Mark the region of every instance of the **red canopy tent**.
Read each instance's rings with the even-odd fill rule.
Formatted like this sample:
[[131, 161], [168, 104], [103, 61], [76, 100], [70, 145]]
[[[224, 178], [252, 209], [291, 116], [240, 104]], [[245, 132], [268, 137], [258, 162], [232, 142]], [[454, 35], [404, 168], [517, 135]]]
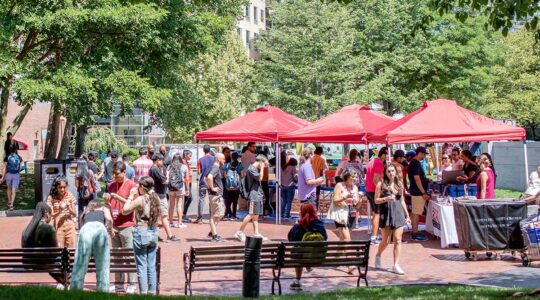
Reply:
[[333, 114], [327, 116], [305, 127], [284, 135], [280, 137], [280, 141], [301, 142], [312, 142], [350, 144], [355, 144], [366, 143], [365, 136], [376, 129], [396, 121], [392, 118], [372, 110], [367, 106], [363, 106], [355, 104], [344, 107], [339, 111]]
[[459, 106], [454, 100], [438, 99], [431, 101], [426, 101], [421, 108], [411, 113], [403, 118], [385, 126], [379, 128], [372, 133], [368, 135], [368, 141], [373, 142], [392, 144], [419, 143], [436, 143], [461, 141], [463, 142], [476, 141], [521, 140], [525, 140], [525, 129], [508, 125], [500, 121], [494, 120]]
[[252, 112], [206, 130], [196, 133], [195, 140], [216, 141], [241, 141], [264, 142], [278, 142], [283, 134], [302, 128], [310, 123], [295, 116], [287, 113], [276, 107], [269, 105], [258, 108]]
[[[278, 142], [283, 134], [290, 132], [309, 125], [310, 123], [295, 116], [287, 113], [276, 107], [267, 105], [259, 108], [252, 112], [221, 124], [207, 130], [196, 133], [195, 137], [197, 141], [201, 140], [210, 141], [239, 141], [262, 142]], [[280, 210], [281, 204], [279, 183], [276, 187], [277, 202], [276, 200], [276, 223], [280, 223]], [[281, 168], [276, 168], [277, 181], [279, 182]], [[276, 155], [276, 161], [276, 165], [280, 166], [280, 155]], [[280, 152], [276, 143], [276, 154]]]
[[494, 120], [459, 106], [454, 100], [439, 99], [431, 101], [426, 101], [421, 108], [394, 122], [378, 129], [373, 133], [368, 135], [368, 141], [373, 142], [392, 144], [419, 143], [434, 143], [453, 142], [457, 141], [464, 142], [496, 141], [501, 140], [524, 140], [524, 153], [526, 178], [528, 178], [528, 172], [527, 149], [525, 141], [526, 137], [525, 129], [509, 125], [500, 121]]

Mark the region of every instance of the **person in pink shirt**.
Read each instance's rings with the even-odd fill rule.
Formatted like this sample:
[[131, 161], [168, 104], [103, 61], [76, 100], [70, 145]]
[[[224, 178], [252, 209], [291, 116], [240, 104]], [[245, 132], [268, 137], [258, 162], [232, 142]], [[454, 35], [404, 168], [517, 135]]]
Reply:
[[479, 167], [480, 169], [480, 173], [477, 177], [476, 182], [477, 187], [477, 191], [476, 195], [477, 199], [495, 199], [495, 175], [494, 171], [492, 167], [492, 160], [485, 155], [483, 153], [480, 157]]
[[379, 227], [380, 213], [380, 204], [375, 204], [375, 193], [377, 184], [382, 180], [385, 163], [388, 153], [387, 147], [382, 147], [378, 153], [378, 157], [372, 159], [369, 163], [367, 168], [366, 179], [366, 195], [368, 199], [371, 208], [372, 218], [372, 223], [371, 244], [379, 244], [381, 240], [377, 235]]
[[148, 153], [148, 152], [147, 148], [144, 147], [140, 148], [139, 153], [140, 157], [136, 160], [134, 161], [132, 166], [134, 170], [135, 174], [135, 176], [134, 181], [138, 183], [140, 179], [144, 176], [149, 176], [149, 171], [152, 166], [153, 166], [153, 161], [147, 157]]

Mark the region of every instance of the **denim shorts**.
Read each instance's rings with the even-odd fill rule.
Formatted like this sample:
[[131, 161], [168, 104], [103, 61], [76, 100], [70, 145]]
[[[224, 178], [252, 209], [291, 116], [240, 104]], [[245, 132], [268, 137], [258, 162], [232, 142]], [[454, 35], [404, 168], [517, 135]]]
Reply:
[[6, 182], [7, 186], [13, 188], [18, 189], [20, 184], [20, 174], [18, 173], [12, 174], [14, 173], [7, 173], [6, 176]]

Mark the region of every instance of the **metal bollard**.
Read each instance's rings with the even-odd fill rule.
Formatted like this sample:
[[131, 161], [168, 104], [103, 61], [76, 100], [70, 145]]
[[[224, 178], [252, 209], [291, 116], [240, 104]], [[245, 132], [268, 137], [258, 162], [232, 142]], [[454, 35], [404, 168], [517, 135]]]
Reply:
[[245, 246], [245, 255], [243, 267], [243, 289], [242, 293], [243, 297], [250, 298], [258, 298], [260, 289], [260, 263], [262, 242], [262, 238], [258, 237], [246, 237]]

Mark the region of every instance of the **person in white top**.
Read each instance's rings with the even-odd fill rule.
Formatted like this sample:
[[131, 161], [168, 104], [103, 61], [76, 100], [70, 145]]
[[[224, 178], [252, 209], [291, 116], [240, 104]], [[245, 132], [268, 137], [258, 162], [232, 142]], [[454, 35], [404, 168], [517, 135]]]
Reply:
[[254, 142], [248, 142], [246, 150], [242, 155], [241, 158], [241, 163], [243, 168], [242, 175], [244, 177], [245, 173], [249, 167], [249, 166], [255, 162], [256, 154], [255, 156], [256, 147], [256, 143]]
[[540, 192], [540, 164], [535, 172], [534, 170], [530, 175], [529, 180], [529, 185], [525, 193], [526, 196], [530, 196], [535, 195]]
[[454, 148], [453, 148], [450, 155], [451, 159], [451, 166], [453, 171], [456, 171], [463, 170], [464, 163], [463, 160], [460, 159], [460, 149], [456, 147]]

